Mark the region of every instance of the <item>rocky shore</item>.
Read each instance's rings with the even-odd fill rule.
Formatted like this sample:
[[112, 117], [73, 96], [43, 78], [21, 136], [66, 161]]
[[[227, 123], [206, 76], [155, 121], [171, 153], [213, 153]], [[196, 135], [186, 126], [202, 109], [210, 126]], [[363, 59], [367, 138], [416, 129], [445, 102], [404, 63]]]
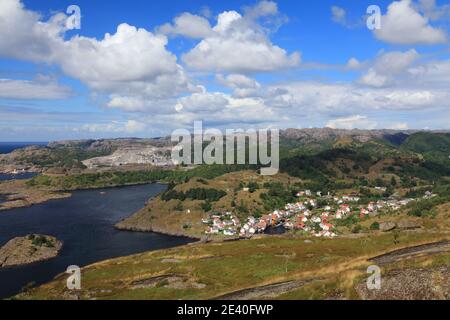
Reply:
[[32, 234], [24, 237], [18, 237], [11, 240], [2, 247], [0, 249], [0, 268], [10, 267], [24, 265], [47, 260], [56, 257], [62, 248], [62, 242], [55, 238], [47, 235], [36, 235]]
[[72, 195], [67, 192], [60, 192], [52, 190], [49, 188], [38, 188], [28, 187], [26, 184], [26, 180], [14, 180], [10, 181], [3, 181], [0, 185], [0, 211], [19, 208], [29, 207], [33, 205], [43, 203], [50, 200], [66, 198], [70, 197]]

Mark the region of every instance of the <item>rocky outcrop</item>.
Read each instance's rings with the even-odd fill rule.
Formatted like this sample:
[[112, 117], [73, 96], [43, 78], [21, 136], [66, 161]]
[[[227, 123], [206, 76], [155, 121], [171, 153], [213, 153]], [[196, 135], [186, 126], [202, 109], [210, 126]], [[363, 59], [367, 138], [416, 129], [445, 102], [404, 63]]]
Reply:
[[450, 299], [450, 266], [442, 266], [429, 269], [412, 269], [396, 270], [390, 271], [382, 276], [381, 286], [380, 290], [368, 290], [366, 281], [359, 283], [355, 289], [361, 299], [368, 300], [446, 300]]
[[380, 224], [380, 230], [384, 232], [387, 232], [392, 230], [396, 228], [396, 223], [392, 222], [383, 222], [381, 223]]
[[393, 222], [389, 221], [380, 223], [380, 230], [384, 232], [386, 232], [391, 231], [395, 229], [406, 230], [411, 230], [418, 229], [422, 227], [421, 223], [417, 221], [405, 219], [403, 219], [397, 222]]
[[405, 219], [403, 220], [399, 220], [401, 221], [397, 222], [397, 226], [399, 229], [408, 230], [418, 229], [421, 228], [421, 224], [419, 222], [411, 220], [407, 220]]
[[62, 248], [62, 242], [53, 237], [45, 235], [36, 235], [32, 234], [24, 237], [18, 237], [11, 240], [2, 247], [0, 249], [0, 268], [24, 265], [46, 260], [56, 257]]
[[124, 165], [141, 164], [147, 164], [157, 166], [172, 166], [174, 165], [171, 159], [171, 147], [163, 147], [141, 146], [135, 146], [131, 147], [122, 147], [118, 149], [111, 155], [101, 157], [93, 158], [83, 161], [83, 164], [87, 167], [91, 169], [99, 167], [119, 167]]

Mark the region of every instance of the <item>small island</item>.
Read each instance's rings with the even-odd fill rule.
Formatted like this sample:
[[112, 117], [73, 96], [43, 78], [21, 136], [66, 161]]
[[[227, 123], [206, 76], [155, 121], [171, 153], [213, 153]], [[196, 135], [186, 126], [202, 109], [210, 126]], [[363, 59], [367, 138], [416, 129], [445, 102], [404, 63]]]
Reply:
[[0, 268], [19, 266], [47, 260], [57, 256], [62, 248], [62, 242], [52, 236], [31, 234], [24, 237], [18, 237], [11, 240], [2, 247], [0, 249]]

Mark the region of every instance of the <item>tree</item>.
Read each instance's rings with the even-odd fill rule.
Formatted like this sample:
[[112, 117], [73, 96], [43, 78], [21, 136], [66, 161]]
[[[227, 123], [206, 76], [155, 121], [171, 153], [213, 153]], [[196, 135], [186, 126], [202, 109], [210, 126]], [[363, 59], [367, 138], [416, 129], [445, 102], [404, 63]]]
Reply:
[[205, 212], [210, 212], [212, 209], [212, 204], [208, 201], [207, 201], [201, 204], [202, 211], [203, 210]]
[[371, 224], [370, 229], [373, 230], [379, 230], [380, 228], [380, 226], [379, 222], [375, 222]]

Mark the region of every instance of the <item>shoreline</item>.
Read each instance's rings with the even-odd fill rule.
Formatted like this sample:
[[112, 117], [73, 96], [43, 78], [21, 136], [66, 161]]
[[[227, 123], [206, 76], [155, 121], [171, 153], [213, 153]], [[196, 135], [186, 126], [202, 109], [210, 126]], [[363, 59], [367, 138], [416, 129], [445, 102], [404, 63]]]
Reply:
[[263, 238], [268, 237], [283, 236], [283, 234], [258, 234], [251, 237], [243, 237], [217, 238], [211, 238], [207, 236], [197, 236], [164, 230], [153, 227], [144, 228], [140, 227], [132, 226], [120, 226], [121, 222], [125, 220], [126, 218], [121, 221], [115, 224], [114, 228], [121, 231], [135, 232], [148, 233], [154, 233], [169, 236], [186, 238], [191, 239], [196, 241], [189, 244], [215, 243], [219, 243], [239, 241], [255, 239]]
[[[151, 184], [156, 184], [167, 185], [166, 183], [159, 181], [152, 181], [154, 182], [136, 183], [102, 186], [70, 189], [50, 190], [44, 190], [34, 189], [38, 191], [46, 192], [46, 196], [43, 197], [42, 201], [36, 200], [26, 199], [26, 196], [23, 196], [19, 193], [0, 193], [0, 197], [3, 201], [0, 201], [0, 213], [15, 209], [26, 208], [45, 203], [49, 201], [69, 198], [72, 197], [72, 193], [78, 191], [94, 191], [104, 189], [112, 189], [128, 187], [135, 186], [139, 186]], [[19, 197], [16, 199], [8, 200], [8, 196], [12, 195], [16, 195]], [[17, 201], [22, 201], [27, 203], [23, 203], [16, 205], [13, 203]], [[4, 183], [7, 183], [11, 181], [18, 181], [16, 180], [5, 180]], [[53, 192], [54, 197], [45, 197], [52, 194]], [[29, 180], [20, 180], [24, 183]], [[8, 203], [10, 204], [8, 207]]]
[[208, 239], [180, 233], [161, 230], [162, 229], [152, 228], [144, 228], [134, 227], [120, 226], [120, 224], [123, 220], [114, 225], [113, 227], [117, 230], [122, 231], [134, 232], [147, 233], [154, 233], [162, 235], [177, 237], [185, 238], [190, 239], [196, 241], [192, 243], [205, 243], [210, 242], [212, 241], [208, 241]]

